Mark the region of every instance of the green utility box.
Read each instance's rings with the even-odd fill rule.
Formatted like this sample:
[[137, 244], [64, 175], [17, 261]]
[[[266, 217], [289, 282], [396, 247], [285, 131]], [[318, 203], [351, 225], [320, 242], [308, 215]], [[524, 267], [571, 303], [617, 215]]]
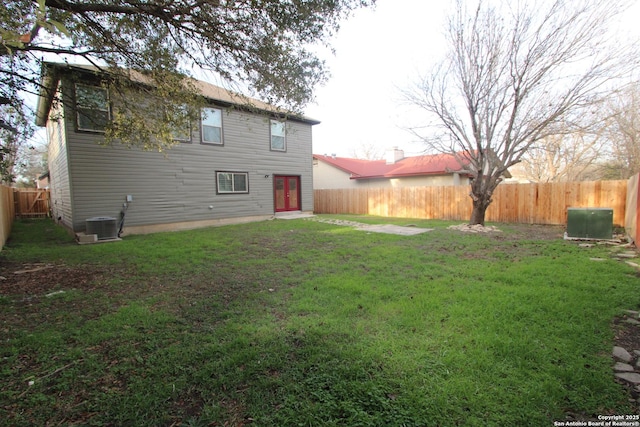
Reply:
[[571, 238], [606, 239], [612, 239], [613, 235], [613, 210], [609, 208], [569, 208], [567, 215], [567, 236]]

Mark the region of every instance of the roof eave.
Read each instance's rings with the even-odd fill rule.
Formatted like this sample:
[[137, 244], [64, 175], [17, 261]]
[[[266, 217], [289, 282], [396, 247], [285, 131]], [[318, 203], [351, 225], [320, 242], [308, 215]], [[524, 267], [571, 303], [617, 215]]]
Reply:
[[35, 124], [40, 127], [46, 126], [50, 109], [55, 95], [55, 89], [59, 76], [56, 67], [45, 64], [42, 69], [41, 80], [35, 115]]
[[[43, 71], [41, 89], [36, 112], [36, 125], [45, 127], [49, 110], [55, 94], [55, 85], [59, 79], [60, 69], [64, 68], [90, 74], [98, 72], [103, 74], [108, 73], [108, 70], [92, 70], [85, 66], [52, 62], [45, 62], [43, 65]], [[235, 107], [252, 111], [258, 111], [264, 114], [268, 114], [274, 117], [289, 119], [311, 125], [316, 125], [322, 122], [308, 117], [279, 110], [275, 107], [271, 109], [255, 105], [250, 102], [245, 103], [239, 102], [236, 103], [228, 100], [207, 96], [202, 89], [198, 88], [201, 92], [203, 97], [223, 107]], [[215, 86], [205, 81], [197, 81], [206, 85]], [[149, 84], [149, 82], [139, 81], [140, 84]], [[233, 93], [223, 88], [218, 88], [224, 91]], [[258, 104], [263, 102], [255, 100]], [[47, 92], [43, 98], [43, 92]]]
[[469, 173], [465, 171], [449, 171], [451, 172], [443, 171], [438, 171], [434, 172], [423, 172], [417, 173], [395, 174], [391, 174], [360, 176], [351, 177], [351, 179], [385, 179], [402, 178], [409, 177], [432, 176], [447, 175], [451, 174], [456, 173], [460, 175], [469, 175]]
[[353, 176], [354, 175], [358, 175], [357, 173], [352, 170], [342, 167], [332, 162], [327, 161], [325, 156], [317, 155], [313, 155], [313, 157], [324, 162], [326, 164], [342, 171], [348, 173]]

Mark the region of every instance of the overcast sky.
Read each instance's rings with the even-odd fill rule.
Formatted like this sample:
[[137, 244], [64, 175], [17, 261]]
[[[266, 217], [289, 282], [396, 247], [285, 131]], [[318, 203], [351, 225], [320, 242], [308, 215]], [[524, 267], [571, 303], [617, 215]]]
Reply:
[[[402, 105], [398, 88], [404, 88], [421, 73], [425, 74], [433, 63], [441, 58], [445, 51], [443, 34], [445, 18], [455, 3], [449, 0], [378, 0], [376, 8], [358, 10], [354, 16], [345, 22], [332, 44], [336, 51], [334, 56], [326, 55], [332, 77], [326, 85], [317, 89], [315, 105], [310, 105], [306, 111], [307, 115], [322, 122], [313, 129], [313, 154], [334, 154], [344, 157], [352, 157], [353, 152], [363, 145], [374, 145], [383, 151], [394, 146], [405, 150], [408, 155], [418, 155], [424, 148], [412, 135], [402, 128], [411, 122], [407, 118], [409, 107]], [[628, 28], [627, 33], [639, 34], [640, 1], [635, 1], [635, 5], [621, 18], [621, 26]]]
[[323, 87], [317, 89], [316, 103], [307, 107], [306, 114], [322, 122], [313, 128], [313, 153], [318, 154], [334, 154], [345, 157], [351, 157], [353, 150], [363, 145], [374, 145], [382, 149], [397, 146], [409, 152], [421, 149], [408, 132], [400, 128], [405, 123], [398, 88], [404, 87], [442, 53], [444, 11], [450, 1], [400, 0], [378, 0], [376, 8], [358, 10], [353, 17], [344, 22], [332, 45], [336, 51], [335, 55], [326, 55], [331, 75], [329, 82]]

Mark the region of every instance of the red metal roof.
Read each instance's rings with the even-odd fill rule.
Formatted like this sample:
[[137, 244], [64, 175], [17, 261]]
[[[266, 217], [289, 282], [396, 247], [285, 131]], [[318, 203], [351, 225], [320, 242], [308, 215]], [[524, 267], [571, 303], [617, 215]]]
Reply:
[[438, 154], [436, 155], [430, 155], [407, 157], [397, 161], [392, 164], [387, 164], [386, 160], [367, 160], [319, 155], [314, 155], [313, 157], [328, 164], [351, 174], [351, 179], [394, 178], [411, 176], [430, 175], [444, 175], [456, 172], [465, 174], [462, 167], [456, 158], [451, 154]]

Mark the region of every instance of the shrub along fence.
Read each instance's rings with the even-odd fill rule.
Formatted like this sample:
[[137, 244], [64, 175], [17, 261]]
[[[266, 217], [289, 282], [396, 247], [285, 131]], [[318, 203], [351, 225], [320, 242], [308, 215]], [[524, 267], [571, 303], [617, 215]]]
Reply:
[[[614, 181], [569, 182], [560, 183], [501, 184], [497, 187], [485, 218], [488, 222], [501, 222], [543, 224], [566, 224], [567, 209], [571, 207], [613, 208], [613, 223], [618, 226], [624, 226], [627, 192], [627, 180]], [[471, 215], [472, 205], [468, 186], [442, 186], [432, 187], [375, 188], [314, 190], [314, 212], [332, 214], [362, 214], [392, 217], [455, 220], [468, 221]]]

